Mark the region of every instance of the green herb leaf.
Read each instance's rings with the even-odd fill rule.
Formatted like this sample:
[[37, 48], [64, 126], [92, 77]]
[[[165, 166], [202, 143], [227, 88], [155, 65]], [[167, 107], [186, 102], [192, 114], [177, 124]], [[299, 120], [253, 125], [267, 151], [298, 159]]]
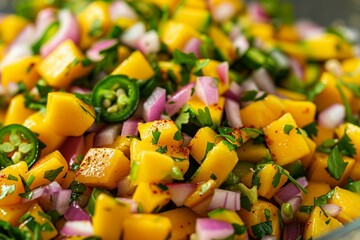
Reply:
[[178, 130], [174, 135], [173, 140], [177, 141], [181, 141], [183, 139], [182, 134], [180, 130]]
[[320, 82], [318, 82], [313, 88], [308, 91], [308, 99], [309, 101], [313, 101], [317, 95], [318, 95], [325, 89], [326, 85], [324, 83]]
[[164, 154], [167, 153], [168, 149], [167, 150], [167, 146], [162, 146], [164, 147], [160, 146], [156, 149], [156, 153], [157, 152]]
[[203, 127], [209, 126], [209, 127], [213, 125], [213, 123], [210, 112], [208, 107], [204, 107], [206, 108], [204, 110], [200, 109], [198, 109], [198, 114], [196, 116], [202, 128]]
[[327, 161], [328, 165], [327, 171], [328, 171], [331, 177], [337, 180], [341, 180], [340, 179], [348, 164], [349, 163], [345, 162], [344, 161], [339, 151], [339, 150], [338, 146], [335, 146], [331, 152], [329, 156]]
[[17, 181], [18, 181], [18, 178], [15, 176], [11, 174], [9, 174], [7, 178], [8, 180]]
[[68, 189], [72, 190], [71, 198], [71, 202], [79, 198], [87, 189], [85, 185], [75, 180], [73, 181], [72, 181]]
[[210, 176], [211, 179], [216, 180], [217, 180], [217, 177], [213, 172]]
[[266, 235], [271, 235], [273, 230], [272, 227], [272, 223], [271, 221], [267, 221], [251, 226], [251, 228], [253, 233], [257, 239], [261, 239]]
[[89, 29], [88, 35], [91, 37], [97, 37], [103, 33], [103, 29], [102, 28], [100, 19], [95, 19], [91, 24], [90, 31]]
[[15, 184], [10, 184], [12, 185], [1, 185], [1, 189], [0, 200], [5, 198], [7, 196], [14, 193], [16, 187]]
[[59, 167], [59, 168], [46, 171], [45, 170], [44, 177], [45, 178], [51, 182], [55, 180], [57, 176], [61, 173], [64, 167], [63, 166]]
[[353, 182], [349, 182], [344, 188], [348, 190], [356, 193], [360, 193], [360, 181], [355, 181]]
[[230, 225], [234, 226], [233, 227], [236, 235], [241, 235], [245, 233], [246, 233], [247, 229], [245, 225], [241, 225], [234, 223]]
[[159, 129], [156, 129], [156, 130], [152, 132], [152, 144], [155, 145], [158, 143], [161, 133], [157, 130]]
[[267, 221], [269, 221], [271, 218], [271, 214], [269, 209], [264, 209], [264, 214]]
[[289, 124], [285, 124], [283, 128], [284, 133], [288, 135], [289, 135], [290, 131], [295, 128], [294, 127], [294, 126]]
[[168, 187], [166, 185], [159, 183], [156, 185], [161, 191], [167, 191], [168, 189]]
[[312, 138], [313, 136], [317, 136], [318, 133], [317, 124], [316, 122], [313, 122], [309, 124], [302, 128], [304, 130], [305, 130], [309, 138]]
[[278, 170], [276, 174], [274, 175], [272, 183], [272, 186], [275, 188], [279, 185], [281, 177], [281, 175], [282, 175], [280, 171]]
[[349, 137], [346, 133], [346, 129], [345, 132], [345, 133], [341, 139], [338, 143], [337, 145], [341, 154], [346, 155], [352, 158], [356, 155], [356, 147], [355, 149], [354, 145]]
[[313, 206], [301, 206], [299, 210], [300, 212], [305, 213], [309, 215], [310, 215], [311, 212], [313, 208]]
[[211, 59], [206, 59], [201, 61], [197, 60], [196, 63], [194, 70], [194, 74], [197, 74], [195, 75], [201, 74], [202, 76], [201, 71], [201, 70], [209, 64], [210, 60]]
[[266, 92], [262, 93], [259, 97], [257, 97], [258, 95], [258, 91], [254, 90], [252, 90], [244, 92], [243, 97], [242, 95], [241, 101], [245, 102], [250, 101], [259, 101], [264, 99], [267, 95], [267, 93]]
[[237, 149], [237, 145], [233, 144], [226, 140], [223, 140], [222, 143], [227, 146], [230, 151], [236, 150]]
[[263, 132], [260, 130], [253, 128], [242, 128], [243, 131], [247, 134], [253, 139], [254, 139], [260, 136], [261, 135], [263, 135]]

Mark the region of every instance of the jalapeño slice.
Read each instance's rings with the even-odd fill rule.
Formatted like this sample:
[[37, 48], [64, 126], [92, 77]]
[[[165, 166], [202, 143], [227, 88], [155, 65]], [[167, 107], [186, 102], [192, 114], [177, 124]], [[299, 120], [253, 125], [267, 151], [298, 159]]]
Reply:
[[28, 128], [18, 124], [11, 124], [0, 129], [0, 167], [1, 169], [6, 167], [17, 163], [21, 161], [25, 161], [30, 168], [33, 165], [37, 159], [39, 154], [39, 143], [35, 134], [30, 130]]
[[100, 116], [102, 121], [109, 122], [120, 122], [125, 120], [129, 118], [135, 111], [138, 105], [139, 101], [139, 88], [136, 83], [136, 80], [129, 79], [126, 75], [111, 75], [97, 83], [93, 90], [92, 99], [92, 103], [94, 107], [100, 109]]

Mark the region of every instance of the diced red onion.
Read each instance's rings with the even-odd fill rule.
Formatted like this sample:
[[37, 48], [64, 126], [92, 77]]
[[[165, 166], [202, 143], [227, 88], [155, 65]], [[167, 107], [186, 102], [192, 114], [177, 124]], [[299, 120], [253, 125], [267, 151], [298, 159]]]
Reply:
[[64, 189], [52, 193], [52, 199], [51, 197], [52, 203], [51, 208], [52, 210], [56, 210], [60, 215], [63, 215], [69, 208], [70, 200], [72, 192], [70, 189]]
[[300, 20], [296, 22], [295, 26], [298, 33], [301, 39], [306, 39], [314, 37], [321, 35], [324, 31], [324, 28], [323, 28], [317, 24], [308, 20]]
[[137, 20], [138, 16], [136, 12], [124, 1], [114, 1], [109, 8], [110, 16], [113, 22], [120, 18], [124, 18], [133, 20]]
[[239, 101], [240, 98], [243, 90], [242, 91], [242, 87], [234, 81], [233, 80], [230, 84], [229, 89], [225, 92], [223, 96], [225, 96], [227, 98], [231, 99], [235, 101]]
[[180, 110], [186, 103], [191, 97], [195, 89], [195, 83], [190, 83], [184, 86], [172, 95], [167, 101], [165, 105], [165, 109], [166, 113], [170, 116], [172, 116]]
[[131, 213], [137, 213], [138, 211], [138, 206], [137, 201], [136, 203], [133, 199], [125, 198], [116, 198], [118, 201], [123, 202], [130, 205], [130, 209]]
[[219, 103], [218, 102], [218, 88], [215, 83], [215, 79], [211, 77], [197, 77], [196, 85], [195, 86], [195, 90], [196, 94], [203, 103], [207, 106], [211, 105]]
[[228, 84], [229, 82], [229, 63], [227, 62], [223, 62], [217, 66], [216, 70], [218, 75], [220, 79], [224, 84]]
[[254, 22], [269, 22], [270, 19], [266, 12], [266, 11], [260, 3], [255, 3], [253, 2], [248, 4], [248, 11], [251, 18]]
[[62, 234], [61, 235], [69, 237], [72, 236], [77, 236], [88, 237], [94, 235], [94, 230], [90, 221], [66, 221], [63, 227], [60, 232]]
[[241, 84], [242, 91], [243, 90], [242, 92], [249, 91], [253, 91], [251, 90], [258, 91], [259, 91], [259, 88], [258, 87], [253, 80], [253, 78], [250, 78], [246, 80]]
[[[300, 194], [301, 190], [293, 183], [291, 182], [279, 189], [279, 191], [275, 194], [274, 199], [280, 204], [281, 204], [288, 201], [297, 195]], [[300, 177], [302, 178], [298, 178], [297, 181], [301, 186], [305, 188], [308, 184], [306, 177]]]
[[55, 21], [56, 21], [56, 10], [53, 8], [46, 8], [40, 11], [39, 11], [36, 17], [35, 28], [35, 38], [38, 39], [43, 36], [44, 33], [49, 26]]
[[270, 235], [266, 235], [262, 237], [261, 240], [277, 240], [277, 237], [275, 236]]
[[224, 239], [225, 239], [234, 234], [234, 229], [230, 223], [223, 221], [207, 218], [197, 218], [196, 223], [196, 229], [197, 239], [200, 240]]
[[0, 64], [0, 70], [2, 70], [4, 66], [5, 66], [23, 57], [31, 56], [33, 54], [31, 48], [29, 44], [20, 44], [16, 45], [13, 45], [8, 51], [2, 60]]
[[50, 192], [48, 193], [53, 194], [55, 192], [62, 190], [62, 189], [61, 185], [58, 182], [54, 181], [52, 182], [46, 186], [47, 190], [47, 192]]
[[286, 240], [297, 240], [299, 236], [303, 235], [302, 234], [301, 223], [297, 221], [295, 221], [288, 223], [284, 224], [283, 238], [281, 239]]
[[99, 132], [95, 135], [94, 142], [94, 147], [101, 147], [112, 144], [115, 140], [115, 139], [120, 133], [122, 126], [121, 122], [117, 124], [109, 124]]
[[253, 79], [257, 86], [262, 90], [266, 92], [271, 94], [275, 94], [276, 92], [276, 87], [270, 75], [265, 68], [260, 68], [253, 73]]
[[250, 45], [246, 37], [242, 35], [238, 35], [233, 41], [233, 45], [236, 50], [236, 52], [240, 58], [248, 49]]
[[197, 38], [191, 38], [185, 45], [183, 48], [183, 52], [186, 53], [194, 53], [197, 58], [199, 58], [201, 57], [200, 50], [201, 41]]
[[342, 123], [343, 123], [345, 116], [345, 108], [343, 104], [335, 103], [321, 112], [320, 112], [318, 116], [318, 120], [319, 126], [330, 129], [333, 129]]
[[182, 133], [183, 141], [182, 146], [186, 146], [184, 147], [188, 146], [188, 145], [190, 142], [192, 138], [192, 137], [184, 133]]
[[231, 3], [227, 2], [221, 2], [223, 3], [216, 4], [216, 5], [211, 7], [211, 11], [213, 20], [216, 22], [224, 22], [228, 20], [233, 17], [236, 12], [236, 10], [234, 6]]
[[32, 201], [41, 197], [45, 194], [45, 189], [42, 187], [38, 187], [40, 188], [33, 189], [32, 192], [31, 198], [27, 199], [29, 198], [23, 198], [21, 199], [21, 203], [24, 203]]
[[71, 136], [69, 137], [67, 137], [67, 138], [63, 144], [59, 149], [59, 150], [70, 166], [74, 163], [78, 163], [78, 157], [83, 155], [85, 150], [85, 141], [84, 136], [73, 137]]
[[228, 98], [226, 98], [225, 103], [225, 109], [226, 117], [230, 126], [233, 128], [239, 128], [243, 126], [243, 125], [240, 114], [240, 106], [239, 102], [233, 100]]
[[11, 44], [9, 48], [16, 47], [19, 45], [25, 44], [30, 46], [35, 40], [35, 29], [34, 25], [30, 24], [28, 24], [20, 33]]
[[91, 90], [87, 88], [83, 87], [75, 86], [70, 86], [68, 90], [68, 92], [72, 93], [87, 94], [91, 93]]
[[[291, 206], [293, 214], [299, 210], [302, 200], [303, 199], [299, 196], [296, 196], [291, 199], [287, 201]], [[283, 221], [286, 223], [290, 222], [292, 219], [289, 218], [281, 211]]]
[[120, 179], [117, 186], [117, 191], [118, 189], [117, 196], [120, 198], [128, 198], [132, 196], [136, 188], [132, 183], [129, 177], [125, 177], [121, 179]]
[[327, 71], [333, 74], [337, 77], [340, 77], [343, 73], [341, 63], [336, 59], [331, 59], [326, 61], [324, 66]]
[[74, 201], [73, 201], [68, 210], [65, 212], [64, 217], [67, 221], [91, 221], [91, 219], [89, 215]]
[[222, 208], [230, 210], [236, 211], [240, 210], [241, 206], [240, 201], [240, 192], [231, 191], [227, 190], [219, 189], [215, 189], [211, 202], [208, 208], [209, 210], [213, 210], [218, 208]]
[[321, 206], [322, 210], [326, 212], [329, 215], [333, 217], [337, 217], [340, 213], [342, 209], [342, 207], [336, 204], [325, 204]]
[[304, 70], [300, 63], [299, 63], [297, 59], [293, 58], [290, 57], [289, 60], [290, 66], [293, 73], [299, 80], [303, 80], [305, 76]]
[[125, 121], [124, 121], [121, 133], [121, 136], [137, 136], [138, 134], [138, 125], [140, 122], [140, 120], [139, 119], [131, 118]]
[[160, 50], [161, 45], [160, 43], [160, 39], [158, 33], [154, 30], [150, 30], [140, 37], [136, 44], [137, 49], [139, 49], [142, 53], [146, 55], [152, 53], [158, 53]]
[[59, 45], [64, 41], [70, 39], [76, 44], [79, 42], [80, 38], [80, 33], [79, 28], [76, 17], [74, 14], [72, 14], [70, 10], [64, 9], [59, 11], [58, 17], [60, 24], [59, 30], [57, 32], [52, 38], [41, 47], [40, 52], [42, 57], [46, 57], [49, 54]]
[[145, 34], [146, 30], [144, 23], [140, 22], [138, 22], [125, 31], [121, 37], [121, 42], [130, 47], [135, 48], [136, 48], [136, 45], [140, 38]]
[[118, 41], [115, 39], [104, 39], [106, 40], [101, 40], [93, 44], [89, 50], [87, 50], [86, 55], [90, 60], [94, 62], [98, 62], [102, 60], [105, 56], [102, 53], [102, 51], [112, 48], [118, 44]]
[[171, 184], [167, 184], [167, 186], [171, 195], [171, 199], [174, 203], [175, 205], [179, 207], [182, 206], [186, 199], [192, 194], [195, 189], [195, 185], [190, 183], [169, 183]]
[[157, 86], [150, 96], [146, 100], [143, 105], [144, 107], [143, 115], [143, 119], [147, 122], [148, 122], [160, 119], [161, 115], [165, 108], [166, 94], [166, 90], [162, 88], [158, 87]]

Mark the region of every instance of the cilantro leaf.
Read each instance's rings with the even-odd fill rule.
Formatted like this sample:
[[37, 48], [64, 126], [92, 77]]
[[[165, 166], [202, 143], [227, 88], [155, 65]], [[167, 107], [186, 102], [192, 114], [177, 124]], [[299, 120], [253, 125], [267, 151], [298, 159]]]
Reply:
[[294, 128], [294, 126], [289, 124], [285, 124], [283, 128], [285, 134], [289, 135], [290, 131]]
[[173, 140], [177, 141], [181, 141], [183, 138], [180, 130], [178, 130], [174, 135]]
[[344, 188], [348, 190], [353, 192], [360, 193], [360, 181], [353, 181], [355, 182], [351, 182], [347, 184]]
[[317, 136], [318, 133], [317, 124], [316, 122], [313, 122], [309, 124], [302, 128], [304, 130], [305, 130], [309, 138], [312, 138], [313, 136]]
[[87, 189], [85, 185], [75, 180], [74, 181], [73, 180], [68, 188], [68, 189], [72, 190], [71, 198], [71, 202], [77, 199], [78, 199], [78, 197], [84, 193]]
[[158, 143], [161, 133], [157, 130], [159, 129], [156, 129], [156, 130], [152, 132], [152, 144], [155, 145]]
[[214, 143], [210, 142], [207, 142], [207, 143], [204, 156], [202, 160], [200, 161], [203, 162], [204, 161], [209, 151], [214, 147]]
[[64, 167], [65, 166], [63, 166], [59, 167], [60, 168], [45, 171], [44, 175], [44, 179], [45, 178], [51, 182], [55, 180], [57, 176], [61, 173]]
[[279, 185], [281, 177], [281, 175], [282, 175], [280, 171], [278, 170], [276, 174], [274, 175], [272, 183], [272, 186], [275, 188]]
[[201, 70], [209, 64], [210, 60], [211, 59], [206, 59], [201, 61], [197, 60], [196, 63], [196, 64], [194, 68], [194, 72], [196, 75], [200, 75], [198, 74], [202, 75], [202, 71]]
[[251, 229], [254, 235], [255, 235], [257, 239], [261, 239], [266, 235], [271, 235], [273, 230], [272, 227], [272, 221], [267, 221], [265, 222], [264, 222], [251, 226]]
[[247, 134], [253, 139], [257, 138], [258, 136], [263, 135], [263, 134], [262, 130], [260, 130], [253, 128], [242, 128], [243, 131]]
[[213, 125], [213, 123], [210, 112], [208, 107], [204, 107], [206, 108], [204, 110], [200, 109], [198, 110], [198, 114], [196, 116], [199, 122], [202, 127], [209, 126], [209, 127]]
[[90, 29], [88, 33], [89, 36], [92, 37], [97, 37], [103, 33], [103, 31], [100, 19], [95, 19], [91, 24]]
[[331, 152], [329, 156], [327, 161], [328, 165], [327, 171], [328, 171], [331, 177], [337, 180], [341, 180], [340, 179], [348, 164], [346, 161], [345, 163], [340, 153], [338, 146], [335, 146]]
[[12, 185], [2, 185], [1, 188], [0, 200], [5, 198], [7, 196], [14, 193], [16, 187], [15, 184], [10, 184]]
[[157, 150], [156, 148], [156, 152], [162, 153], [163, 154], [167, 153], [168, 149], [167, 150], [167, 146], [162, 146], [164, 147], [160, 146], [159, 146]]
[[308, 91], [308, 99], [309, 101], [313, 101], [317, 95], [318, 95], [325, 89], [326, 85], [323, 83], [321, 82], [317, 82], [319, 83], [316, 83], [314, 87]]
[[356, 147], [355, 149], [354, 145], [349, 137], [345, 131], [345, 133], [341, 139], [338, 143], [337, 145], [341, 154], [346, 155], [352, 158], [353, 157], [356, 155]]
[[9, 174], [7, 178], [8, 180], [17, 181], [18, 181], [18, 178], [15, 176], [11, 174]]
[[259, 101], [264, 99], [267, 95], [267, 93], [266, 92], [262, 93], [259, 97], [258, 94], [259, 92], [255, 90], [250, 90], [245, 92], [244, 91], [243, 97], [242, 95], [241, 101], [247, 102], [248, 101]]
[[221, 141], [223, 142], [223, 144], [227, 146], [230, 151], [232, 151], [236, 149], [237, 147], [237, 145], [233, 144], [226, 140]]

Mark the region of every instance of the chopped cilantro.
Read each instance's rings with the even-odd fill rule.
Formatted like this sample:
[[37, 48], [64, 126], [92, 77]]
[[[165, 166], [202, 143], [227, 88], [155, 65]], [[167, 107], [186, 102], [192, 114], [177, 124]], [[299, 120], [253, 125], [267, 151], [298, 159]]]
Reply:
[[232, 151], [236, 149], [237, 147], [237, 145], [233, 144], [226, 140], [223, 140], [222, 143], [227, 146], [230, 151]]
[[92, 23], [89, 31], [88, 34], [91, 37], [97, 37], [103, 33], [103, 29], [102, 28], [100, 19], [95, 19]]
[[18, 181], [18, 178], [11, 174], [9, 174], [7, 178], [8, 180], [17, 181]]
[[16, 187], [15, 184], [7, 185], [3, 184], [5, 185], [1, 185], [1, 189], [0, 200], [5, 198], [7, 196], [14, 193]]
[[309, 124], [302, 128], [307, 134], [309, 138], [312, 138], [313, 136], [317, 136], [318, 133], [317, 124], [316, 122], [313, 122]]
[[241, 99], [241, 101], [245, 102], [250, 101], [259, 101], [264, 99], [267, 95], [267, 93], [266, 92], [262, 93], [259, 97], [257, 97], [258, 95], [258, 91], [254, 90], [248, 90], [250, 91], [246, 91], [243, 95]]
[[204, 156], [202, 160], [200, 161], [203, 162], [204, 161], [209, 151], [214, 147], [214, 143], [210, 142], [207, 142]]
[[262, 130], [260, 130], [253, 128], [242, 128], [243, 131], [247, 134], [253, 139], [257, 138], [258, 136], [263, 135], [263, 134]]
[[167, 191], [168, 189], [168, 187], [166, 185], [159, 183], [156, 185], [161, 191]]
[[61, 173], [64, 167], [62, 166], [60, 167], [59, 168], [45, 171], [44, 176], [44, 178], [50, 181], [51, 182], [55, 180], [57, 176]]
[[299, 209], [300, 212], [305, 213], [309, 215], [310, 215], [311, 212], [313, 208], [313, 206], [301, 206]]
[[210, 176], [211, 179], [216, 180], [217, 180], [217, 177], [213, 172]]
[[352, 158], [356, 155], [356, 149], [351, 141], [351, 140], [347, 134], [345, 129], [345, 133], [338, 143], [337, 145], [341, 154], [346, 155]]
[[294, 126], [289, 124], [285, 124], [283, 128], [284, 133], [288, 135], [289, 135], [290, 131], [295, 128], [294, 127]]
[[152, 144], [155, 145], [158, 143], [161, 133], [157, 130], [159, 129], [156, 129], [156, 130], [152, 132]]
[[183, 138], [182, 139], [182, 134], [180, 130], [178, 130], [174, 135], [173, 140], [177, 141], [181, 141]]
[[360, 181], [352, 181], [354, 182], [349, 182], [344, 188], [348, 190], [356, 193], [360, 193]]
[[281, 175], [282, 175], [280, 171], [278, 170], [276, 174], [274, 175], [272, 183], [272, 186], [275, 188], [279, 185], [281, 177]]
[[87, 189], [85, 185], [75, 180], [73, 181], [72, 181], [68, 189], [72, 190], [71, 198], [71, 202], [79, 198], [79, 196], [83, 194]]
[[328, 165], [327, 171], [328, 171], [331, 177], [339, 181], [346, 168], [348, 164], [348, 163], [344, 161], [339, 151], [339, 150], [338, 146], [335, 146], [331, 152], [329, 156], [327, 161]]
[[247, 229], [245, 225], [241, 225], [234, 223], [231, 224], [233, 227], [236, 235], [241, 235], [245, 233], [246, 233]]
[[267, 221], [269, 221], [271, 217], [271, 214], [269, 209], [264, 209], [264, 214]]
[[156, 153], [157, 152], [164, 154], [167, 153], [168, 149], [167, 150], [167, 146], [162, 146], [164, 147], [160, 146], [156, 149]]
[[271, 235], [273, 230], [272, 227], [272, 221], [268, 221], [264, 222], [251, 226], [251, 229], [253, 233], [257, 239], [261, 239], [266, 235]]
[[204, 59], [206, 60], [199, 61], [197, 60], [194, 68], [194, 72], [196, 75], [200, 75], [198, 74], [202, 75], [202, 71], [201, 70], [209, 64], [210, 60], [211, 59]]
[[317, 95], [318, 95], [325, 89], [326, 85], [324, 83], [318, 82], [313, 88], [308, 91], [308, 99], [309, 101], [313, 101]]
[[197, 113], [196, 117], [202, 127], [204, 127], [209, 126], [209, 127], [213, 125], [213, 123], [210, 112], [208, 107], [205, 107], [205, 109], [198, 109], [198, 115]]

